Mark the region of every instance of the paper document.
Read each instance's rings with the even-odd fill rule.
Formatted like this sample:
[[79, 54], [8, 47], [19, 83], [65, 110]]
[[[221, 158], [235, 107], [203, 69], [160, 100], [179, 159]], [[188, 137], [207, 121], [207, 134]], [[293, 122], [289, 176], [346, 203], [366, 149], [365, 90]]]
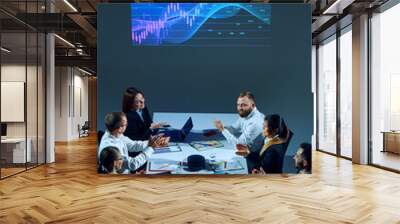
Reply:
[[214, 148], [220, 148], [225, 146], [219, 141], [193, 141], [195, 142], [191, 142], [190, 145], [191, 146], [199, 151], [202, 151]]
[[161, 147], [157, 148], [154, 149], [154, 154], [164, 153], [181, 152], [182, 150], [180, 146], [176, 143], [170, 143], [169, 146], [165, 147]]
[[149, 162], [149, 171], [173, 171], [177, 169], [177, 168], [181, 166], [181, 162], [177, 161], [167, 160], [155, 160]]

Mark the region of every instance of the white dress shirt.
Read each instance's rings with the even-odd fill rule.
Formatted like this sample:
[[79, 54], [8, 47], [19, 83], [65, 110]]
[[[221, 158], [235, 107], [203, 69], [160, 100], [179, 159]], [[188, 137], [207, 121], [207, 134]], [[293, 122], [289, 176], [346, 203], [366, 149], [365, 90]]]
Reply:
[[263, 124], [265, 115], [258, 111], [255, 107], [252, 112], [246, 117], [240, 117], [235, 123], [230, 126], [225, 127], [222, 132], [223, 136], [227, 139], [228, 142], [234, 145], [239, 144], [247, 145], [252, 152], [257, 152], [261, 149], [264, 142], [264, 138], [262, 134], [263, 130]]
[[[148, 147], [148, 141], [134, 141], [127, 137], [123, 135], [116, 137], [112, 135], [107, 130], [101, 140], [99, 147], [98, 154], [98, 158], [100, 158], [100, 154], [103, 149], [107, 147], [112, 146], [118, 148], [124, 160], [124, 166], [126, 165], [125, 169], [128, 169], [133, 171], [137, 169], [146, 163], [146, 162], [153, 153], [154, 151], [152, 147]], [[127, 152], [143, 152], [138, 155], [134, 157], [130, 157]]]

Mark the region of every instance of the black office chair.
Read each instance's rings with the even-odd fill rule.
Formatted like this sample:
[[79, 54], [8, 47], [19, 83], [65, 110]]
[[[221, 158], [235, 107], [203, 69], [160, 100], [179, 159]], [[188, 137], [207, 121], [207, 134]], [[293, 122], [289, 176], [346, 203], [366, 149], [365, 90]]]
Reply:
[[[102, 174], [107, 173], [102, 166], [100, 166], [99, 160], [98, 151], [97, 151], [96, 155], [96, 157], [98, 168], [97, 170], [99, 174]], [[105, 132], [100, 130], [97, 133], [97, 146], [98, 144], [97, 150], [98, 150], [99, 150], [98, 148], [100, 145], [101, 140]]]
[[103, 136], [105, 132], [100, 130], [97, 132], [97, 141], [98, 145], [99, 145]]
[[284, 164], [285, 164], [286, 153], [289, 145], [293, 137], [294, 133], [290, 130], [288, 128], [288, 136], [287, 140], [284, 144], [284, 151], [282, 165], [281, 169], [283, 173]]
[[89, 121], [85, 121], [84, 125], [80, 128], [84, 131], [87, 131], [88, 132], [90, 128], [90, 122]]
[[85, 122], [81, 127], [78, 123], [79, 138], [81, 137], [85, 137], [89, 136], [90, 125], [88, 124], [90, 124], [89, 121], [85, 121]]
[[288, 146], [294, 134], [291, 130], [288, 130], [288, 136], [287, 140], [284, 144], [285, 148], [284, 146], [285, 153], [286, 153]]

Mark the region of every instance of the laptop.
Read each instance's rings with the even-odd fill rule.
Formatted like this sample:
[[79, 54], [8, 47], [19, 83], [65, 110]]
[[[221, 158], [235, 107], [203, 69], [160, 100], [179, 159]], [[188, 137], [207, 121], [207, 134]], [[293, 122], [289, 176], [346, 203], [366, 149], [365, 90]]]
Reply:
[[188, 119], [181, 129], [160, 129], [157, 134], [159, 134], [161, 133], [165, 135], [163, 136], [170, 137], [170, 142], [184, 142], [185, 139], [189, 134], [193, 127], [193, 122], [191, 117], [188, 118]]

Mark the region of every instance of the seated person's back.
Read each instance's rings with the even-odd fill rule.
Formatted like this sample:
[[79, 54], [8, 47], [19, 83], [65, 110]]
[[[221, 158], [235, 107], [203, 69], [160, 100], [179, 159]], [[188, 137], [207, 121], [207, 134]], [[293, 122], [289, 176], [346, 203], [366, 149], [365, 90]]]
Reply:
[[273, 114], [265, 117], [264, 126], [264, 136], [266, 136], [266, 142], [260, 152], [260, 165], [266, 173], [282, 173], [283, 165], [284, 160], [286, 152], [288, 136], [289, 132], [287, 127], [283, 119], [277, 114]]
[[249, 167], [249, 172], [253, 172], [255, 170], [260, 170], [261, 168], [267, 173], [281, 173], [282, 171], [287, 145], [286, 143], [288, 136], [289, 132], [284, 121], [280, 116], [276, 114], [272, 114], [265, 117], [263, 134], [266, 138], [265, 143], [259, 152], [251, 152], [247, 146], [237, 145], [237, 154], [245, 156], [247, 163], [253, 165]]
[[284, 143], [279, 143], [281, 144], [275, 144], [270, 146], [260, 157], [260, 165], [266, 173], [282, 173], [283, 164], [285, 156], [285, 147]]

